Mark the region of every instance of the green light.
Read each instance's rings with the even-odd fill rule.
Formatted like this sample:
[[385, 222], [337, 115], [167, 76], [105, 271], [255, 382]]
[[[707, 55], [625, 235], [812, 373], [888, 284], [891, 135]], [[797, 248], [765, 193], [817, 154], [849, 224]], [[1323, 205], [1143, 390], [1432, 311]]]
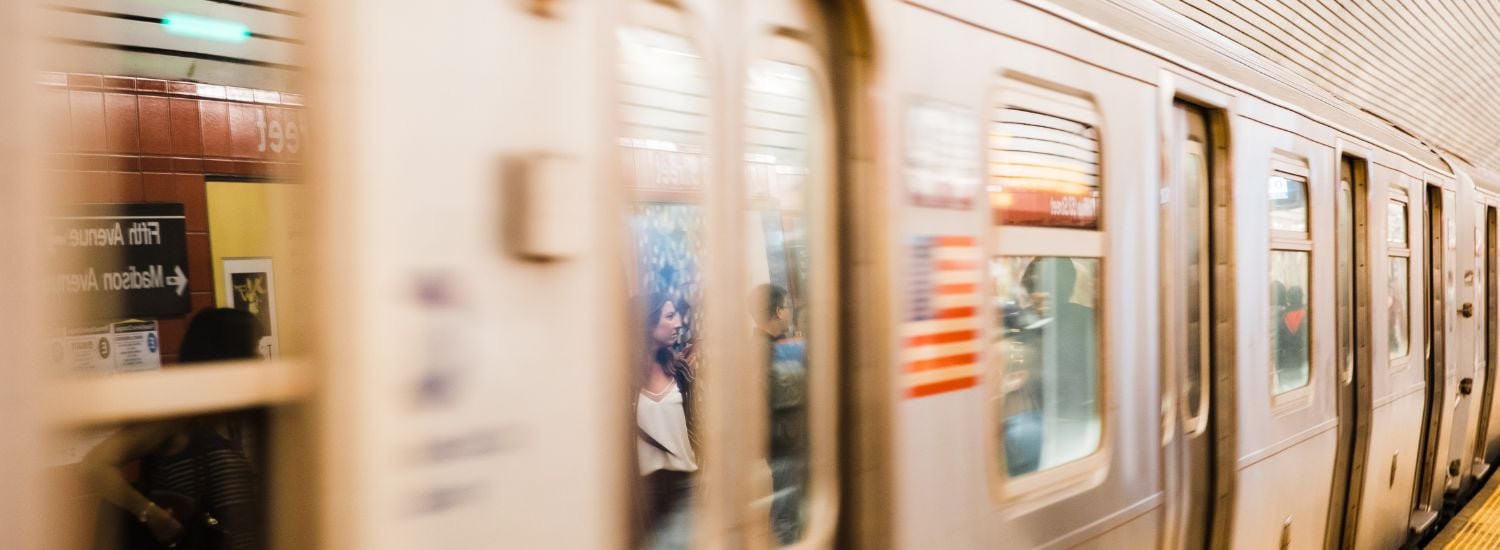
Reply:
[[180, 36], [225, 42], [243, 43], [249, 39], [251, 34], [249, 28], [245, 25], [237, 22], [201, 17], [179, 13], [169, 13], [160, 20], [166, 33]]

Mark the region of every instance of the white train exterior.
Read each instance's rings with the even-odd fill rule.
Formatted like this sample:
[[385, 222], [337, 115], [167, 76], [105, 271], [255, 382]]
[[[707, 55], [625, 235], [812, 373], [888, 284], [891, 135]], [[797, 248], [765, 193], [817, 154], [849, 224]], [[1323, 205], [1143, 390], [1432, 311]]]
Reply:
[[[5, 439], [56, 429], [243, 406], [270, 406], [279, 447], [269, 470], [274, 548], [629, 548], [631, 537], [631, 354], [640, 328], [630, 302], [644, 287], [628, 213], [646, 203], [692, 206], [697, 234], [694, 329], [702, 345], [701, 463], [691, 542], [702, 549], [773, 548], [766, 386], [743, 307], [747, 291], [776, 279], [756, 217], [782, 184], [802, 193], [779, 207], [804, 246], [796, 308], [806, 312], [807, 498], [796, 548], [1398, 548], [1420, 539], [1500, 462], [1500, 407], [1495, 407], [1499, 178], [1287, 73], [1250, 66], [1164, 11], [1089, 0], [466, 1], [439, 8], [392, 0], [324, 0], [297, 7], [306, 43], [273, 45], [276, 64], [234, 85], [307, 86], [307, 173], [315, 189], [308, 348], [276, 369], [161, 378], [196, 394], [137, 405], [88, 397], [140, 389], [127, 381], [61, 382], [28, 374], [13, 388], [51, 392], [75, 410], [7, 395]], [[1071, 325], [1025, 310], [1045, 257], [1070, 271], [1063, 305], [1088, 319]], [[0, 529], [37, 548], [71, 548], [49, 507], [0, 513]], [[793, 110], [758, 109], [770, 73], [795, 80]], [[0, 321], [16, 327], [48, 304], [0, 284], [11, 310]], [[45, 204], [21, 183], [45, 177], [30, 164], [0, 196], [13, 204]], [[459, 388], [431, 405], [414, 405], [412, 395], [438, 375]], [[24, 480], [42, 456], [19, 448], [0, 479]], [[40, 354], [19, 332], [1, 341], [16, 364]], [[1015, 146], [1019, 124], [1053, 137], [1041, 150]], [[20, 207], [0, 226], [17, 235], [34, 230]], [[0, 268], [16, 281], [40, 276], [20, 262]], [[38, 251], [5, 239], [0, 252], [36, 259]], [[21, 120], [33, 116], [22, 99], [0, 108]], [[1081, 350], [1089, 357], [1065, 370], [1055, 357]], [[26, 53], [26, 42], [3, 39], [0, 53]], [[44, 500], [48, 490], [29, 481], [22, 491]], [[1292, 353], [1277, 338], [1306, 338]], [[1018, 419], [1021, 398], [1040, 403]], [[24, 99], [29, 81], [7, 86]], [[794, 163], [764, 152], [793, 151]]]

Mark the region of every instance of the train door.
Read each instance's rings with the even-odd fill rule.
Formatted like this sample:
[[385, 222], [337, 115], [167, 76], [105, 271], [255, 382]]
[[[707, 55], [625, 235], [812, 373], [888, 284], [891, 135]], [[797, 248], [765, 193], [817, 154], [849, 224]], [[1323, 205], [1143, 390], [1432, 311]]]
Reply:
[[834, 136], [830, 73], [821, 52], [827, 51], [826, 30], [812, 3], [799, 0], [748, 2], [742, 30], [747, 36], [742, 73], [743, 136], [744, 182], [740, 196], [743, 214], [741, 292], [745, 297], [751, 326], [748, 354], [756, 368], [745, 368], [741, 386], [762, 388], [747, 404], [752, 428], [741, 439], [748, 445], [737, 468], [739, 482], [748, 485], [740, 507], [750, 519], [744, 539], [752, 549], [785, 547], [820, 548], [833, 543], [838, 497], [835, 418], [837, 402], [838, 288]]
[[1412, 529], [1419, 536], [1426, 532], [1436, 520], [1438, 511], [1433, 505], [1432, 495], [1437, 484], [1439, 454], [1445, 396], [1446, 376], [1447, 309], [1448, 297], [1445, 285], [1446, 243], [1448, 239], [1443, 188], [1430, 185], [1426, 188], [1425, 205], [1423, 212], [1423, 288], [1425, 346], [1423, 367], [1425, 384], [1423, 419], [1413, 497]]
[[1336, 249], [1337, 351], [1338, 379], [1336, 385], [1339, 430], [1325, 548], [1353, 548], [1363, 489], [1370, 427], [1371, 393], [1370, 368], [1370, 299], [1367, 239], [1368, 234], [1367, 165], [1363, 159], [1346, 155], [1341, 158], [1337, 204]]
[[1475, 303], [1481, 310], [1481, 315], [1476, 324], [1476, 373], [1484, 373], [1477, 382], [1482, 390], [1472, 461], [1472, 477], [1482, 480], [1491, 468], [1488, 455], [1489, 433], [1495, 390], [1496, 301], [1495, 297], [1497, 212], [1495, 207], [1482, 200], [1479, 205], [1480, 215], [1475, 219], [1480, 220], [1476, 248], [1480, 255], [1477, 268], [1476, 295]]
[[[1162, 220], [1163, 356], [1171, 386], [1177, 388], [1174, 398], [1180, 430], [1167, 430], [1181, 440], [1170, 448], [1179, 467], [1168, 475], [1184, 481], [1176, 490], [1172, 535], [1180, 539], [1179, 548], [1216, 547], [1228, 540], [1234, 475], [1232, 361], [1232, 294], [1228, 289], [1230, 272], [1229, 202], [1220, 152], [1225, 143], [1221, 125], [1215, 123], [1214, 111], [1181, 100], [1173, 103], [1171, 142], [1176, 149], [1171, 158], [1171, 175], [1165, 181]], [[1186, 330], [1169, 330], [1164, 327], [1182, 327]]]
[[[671, 495], [662, 503], [637, 499], [630, 515], [636, 548], [823, 546], [833, 539], [837, 497], [834, 418], [837, 404], [837, 259], [831, 88], [819, 15], [807, 2], [785, 0], [742, 4], [632, 2], [618, 31], [618, 108], [622, 120], [619, 153], [624, 164], [626, 290], [633, 298], [627, 343], [644, 341], [641, 378], [636, 381], [633, 488], [637, 497]], [[680, 411], [687, 426], [685, 439], [661, 422], [660, 410]], [[709, 34], [738, 39], [707, 40]]]

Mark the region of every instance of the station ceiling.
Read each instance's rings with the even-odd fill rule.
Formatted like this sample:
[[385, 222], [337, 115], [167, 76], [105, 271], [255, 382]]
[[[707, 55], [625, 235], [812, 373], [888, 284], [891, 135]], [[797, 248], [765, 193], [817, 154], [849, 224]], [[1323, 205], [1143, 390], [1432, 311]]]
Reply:
[[1494, 174], [1500, 174], [1500, 84], [1500, 3], [1495, 0], [1044, 0], [1036, 4], [1058, 6], [1171, 53], [1181, 59], [1298, 106], [1320, 112], [1361, 135], [1375, 128], [1372, 137], [1390, 146], [1402, 141], [1427, 153], [1442, 153]]
[[1500, 172], [1500, 81], [1500, 2], [1489, 0], [1113, 0], [1118, 3], [1154, 2], [1174, 15], [1232, 42], [1232, 48], [1247, 52], [1296, 75], [1349, 104], [1384, 119], [1435, 148], [1493, 172]]

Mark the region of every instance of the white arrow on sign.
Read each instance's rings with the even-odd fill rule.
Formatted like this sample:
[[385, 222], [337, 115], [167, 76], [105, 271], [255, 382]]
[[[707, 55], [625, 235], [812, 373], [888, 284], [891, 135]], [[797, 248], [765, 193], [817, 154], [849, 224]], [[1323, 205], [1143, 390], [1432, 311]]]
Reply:
[[182, 270], [180, 266], [174, 266], [175, 275], [166, 277], [168, 285], [176, 285], [176, 295], [181, 296], [187, 287], [188, 279]]

